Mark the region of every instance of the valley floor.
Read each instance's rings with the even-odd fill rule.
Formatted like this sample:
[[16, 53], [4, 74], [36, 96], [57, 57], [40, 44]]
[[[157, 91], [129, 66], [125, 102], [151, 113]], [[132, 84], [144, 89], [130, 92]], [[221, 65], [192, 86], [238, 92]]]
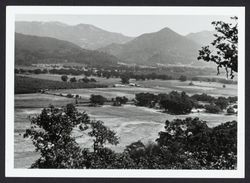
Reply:
[[[120, 152], [128, 145], [133, 142], [140, 140], [145, 143], [154, 142], [160, 131], [164, 130], [164, 122], [167, 120], [171, 120], [176, 118], [197, 117], [203, 120], [207, 121], [208, 126], [212, 127], [227, 121], [237, 120], [237, 116], [235, 115], [216, 114], [200, 113], [191, 113], [187, 115], [172, 115], [164, 113], [158, 110], [144, 107], [139, 107], [132, 105], [126, 105], [119, 107], [107, 105], [100, 107], [87, 107], [79, 106], [78, 111], [86, 111], [92, 119], [104, 121], [104, 124], [114, 130], [120, 138], [117, 146], [112, 147], [115, 151]], [[33, 150], [35, 150], [30, 139], [24, 139], [23, 134], [30, 125], [28, 117], [40, 113], [42, 108], [52, 104], [56, 106], [62, 106], [68, 103], [75, 103], [74, 99], [38, 93], [32, 94], [19, 94], [15, 95], [15, 150], [15, 168], [28, 168], [40, 155]], [[111, 86], [107, 88], [81, 89], [63, 90], [49, 91], [53, 93], [64, 93], [79, 94], [84, 99], [88, 99], [91, 94], [100, 94], [109, 98], [119, 96], [125, 96], [131, 99], [134, 98], [134, 94], [142, 92], [163, 93], [167, 93], [173, 90], [185, 91], [189, 94], [201, 93], [205, 93], [216, 96], [237, 96], [237, 85], [228, 85], [224, 89], [220, 83], [194, 82], [195, 86], [188, 86], [189, 82], [169, 81], [163, 81], [156, 80], [152, 81], [142, 81], [138, 83], [143, 87], [119, 87], [115, 88]], [[83, 147], [89, 147], [92, 142], [90, 139], [84, 138], [78, 138], [77, 141]], [[75, 130], [76, 136], [80, 131]]]

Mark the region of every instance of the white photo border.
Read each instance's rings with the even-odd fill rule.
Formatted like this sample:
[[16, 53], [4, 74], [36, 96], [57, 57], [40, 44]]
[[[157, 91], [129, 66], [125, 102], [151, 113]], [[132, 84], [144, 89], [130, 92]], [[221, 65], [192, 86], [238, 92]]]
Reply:
[[[94, 178], [98, 177], [103, 178], [183, 178], [245, 178], [245, 7], [194, 7], [190, 6], [186, 7], [182, 6], [163, 7], [145, 6], [130, 6], [125, 7], [119, 6], [80, 6], [76, 7], [70, 6], [7, 6], [6, 9], [6, 85], [5, 114], [6, 118], [5, 125], [5, 176], [8, 177], [90, 177]], [[14, 65], [14, 55], [15, 16], [19, 14], [28, 14], [32, 15], [36, 14], [65, 15], [215, 15], [238, 16], [238, 39], [239, 37], [238, 46], [238, 119], [237, 123], [238, 128], [237, 135], [237, 170], [151, 170], [135, 170], [113, 169], [28, 169], [14, 168]]]

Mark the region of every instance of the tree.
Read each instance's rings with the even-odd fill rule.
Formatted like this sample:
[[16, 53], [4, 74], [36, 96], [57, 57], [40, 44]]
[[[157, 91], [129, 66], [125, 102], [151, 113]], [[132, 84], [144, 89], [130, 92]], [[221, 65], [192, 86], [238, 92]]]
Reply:
[[215, 102], [215, 104], [219, 107], [220, 107], [221, 110], [226, 109], [229, 104], [229, 102], [227, 98], [223, 97], [218, 97], [218, 98]]
[[187, 80], [187, 77], [182, 75], [179, 77], [179, 80], [183, 82]]
[[126, 104], [128, 102], [128, 98], [124, 96], [122, 97], [118, 97], [120, 96], [116, 97], [117, 98], [113, 99], [113, 105], [116, 106], [121, 106], [122, 104]]
[[79, 146], [71, 135], [73, 128], [80, 126], [84, 126], [88, 124], [89, 120], [88, 116], [84, 113], [78, 113], [73, 105], [69, 104], [67, 106], [61, 109], [51, 106], [42, 110], [41, 114], [36, 117], [31, 118], [31, 128], [26, 130], [24, 137], [29, 137], [32, 139], [33, 143], [36, 148], [36, 151], [40, 152], [41, 157], [32, 165], [32, 168], [83, 168], [81, 157], [81, 150]]
[[[96, 121], [90, 120], [88, 115], [84, 112], [78, 112], [74, 105], [69, 104], [62, 108], [57, 108], [53, 106], [49, 106], [48, 108], [44, 108], [38, 116], [31, 118], [31, 128], [27, 129], [24, 135], [25, 138], [29, 137], [33, 140], [33, 144], [36, 148], [36, 151], [40, 152], [41, 157], [36, 162], [32, 164], [31, 168], [92, 168], [96, 168], [99, 163], [101, 168], [106, 168], [105, 165], [115, 160], [115, 154], [109, 149], [104, 147], [104, 144], [118, 145], [118, 138], [115, 133], [115, 132], [106, 127], [102, 121]], [[90, 152], [88, 148], [81, 149], [76, 140], [77, 137], [73, 134], [73, 129], [77, 128], [84, 134], [80, 136], [87, 135], [94, 139], [94, 151]], [[88, 129], [88, 133], [84, 132]]]
[[61, 78], [62, 81], [67, 82], [68, 78], [68, 76], [66, 75], [62, 75]]
[[166, 95], [166, 97], [162, 97], [159, 102], [161, 107], [165, 109], [165, 111], [170, 112], [168, 113], [179, 114], [186, 114], [190, 113], [192, 109], [194, 106], [193, 100], [187, 95], [186, 94], [185, 92], [179, 93], [177, 91], [173, 91]]
[[124, 75], [120, 76], [122, 84], [129, 84], [130, 77], [127, 75]]
[[212, 104], [208, 104], [210, 105], [205, 105], [204, 107], [206, 111], [206, 112], [211, 113], [218, 113], [222, 110], [221, 109], [219, 106]]
[[227, 114], [235, 114], [235, 111], [233, 107], [229, 107], [227, 110]]
[[175, 119], [171, 122], [167, 120], [165, 123], [165, 131], [159, 132], [159, 138], [156, 140], [162, 152], [163, 156], [165, 155], [164, 160], [165, 162], [169, 158], [168, 162], [172, 167], [188, 169], [199, 169], [203, 168], [208, 169], [235, 169], [237, 164], [237, 121], [228, 122], [224, 123], [213, 128], [209, 128], [206, 123], [198, 118], [187, 118], [183, 120], [179, 119]]
[[150, 93], [139, 93], [135, 94], [136, 105], [141, 106], [150, 107], [154, 107], [158, 99], [158, 96], [154, 94]]
[[198, 60], [203, 60], [207, 62], [213, 62], [217, 64], [217, 74], [220, 74], [220, 68], [224, 68], [228, 77], [229, 72], [232, 79], [238, 70], [238, 30], [237, 17], [232, 17], [230, 18], [236, 22], [234, 23], [226, 23], [222, 21], [216, 21], [212, 22], [212, 25], [214, 25], [217, 32], [217, 34], [214, 34], [215, 38], [215, 40], [211, 43], [214, 48], [214, 50], [208, 46], [203, 46], [199, 52]]
[[90, 100], [91, 104], [96, 105], [102, 105], [108, 100], [106, 98], [100, 95], [94, 95], [92, 94], [90, 98]]

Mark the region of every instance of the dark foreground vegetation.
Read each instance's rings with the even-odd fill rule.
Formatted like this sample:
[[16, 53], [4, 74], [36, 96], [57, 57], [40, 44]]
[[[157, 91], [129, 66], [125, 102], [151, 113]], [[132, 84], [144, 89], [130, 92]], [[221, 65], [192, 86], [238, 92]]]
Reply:
[[[122, 153], [116, 153], [111, 149], [104, 146], [107, 144], [117, 145], [119, 141], [115, 132], [106, 127], [102, 121], [97, 121], [91, 120], [85, 112], [78, 112], [74, 105], [70, 104], [62, 108], [56, 108], [52, 106], [43, 109], [40, 115], [31, 118], [31, 128], [26, 130], [24, 137], [30, 137], [37, 151], [40, 152], [40, 158], [32, 164], [31, 168], [62, 168], [113, 169], [236, 169], [237, 164], [237, 122], [235, 121], [225, 123], [213, 128], [209, 128], [206, 123], [198, 118], [187, 118], [183, 120], [178, 119], [165, 122], [165, 131], [159, 132], [159, 136], [155, 143], [147, 144], [146, 145], [139, 141], [133, 143], [127, 146]], [[79, 128], [82, 133], [81, 139], [89, 135], [93, 140], [93, 146], [90, 148], [81, 148], [77, 142], [73, 132], [73, 128]]]
[[106, 87], [105, 85], [93, 83], [77, 82], [70, 82], [56, 81], [48, 80], [33, 78], [28, 77], [18, 76], [15, 75], [15, 94], [35, 93], [38, 92], [40, 91], [38, 90], [55, 89], [70, 89], [89, 88], [95, 88]]

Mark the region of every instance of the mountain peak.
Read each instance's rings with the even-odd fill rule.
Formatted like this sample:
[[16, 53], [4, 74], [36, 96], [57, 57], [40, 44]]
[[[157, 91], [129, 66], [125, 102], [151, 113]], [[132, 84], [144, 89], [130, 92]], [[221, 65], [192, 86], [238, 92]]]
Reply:
[[171, 29], [167, 27], [166, 27], [162, 29], [155, 33], [167, 34], [176, 35], [180, 35]]

